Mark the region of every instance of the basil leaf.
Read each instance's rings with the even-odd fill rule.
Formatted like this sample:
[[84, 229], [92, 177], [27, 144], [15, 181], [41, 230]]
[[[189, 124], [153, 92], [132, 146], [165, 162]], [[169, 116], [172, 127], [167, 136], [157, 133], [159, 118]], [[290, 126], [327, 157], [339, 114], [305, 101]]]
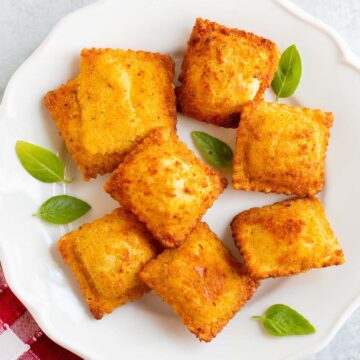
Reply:
[[196, 145], [208, 163], [215, 167], [228, 167], [232, 165], [233, 152], [231, 148], [227, 144], [220, 140], [206, 133], [198, 131], [194, 131], [191, 133], [194, 141]]
[[282, 54], [279, 63], [278, 70], [276, 71], [275, 76], [271, 84], [273, 90], [276, 95], [276, 101], [280, 98], [285, 98], [291, 96], [295, 91], [300, 81], [302, 71], [302, 67], [300, 55], [295, 45], [290, 45]]
[[89, 204], [77, 198], [67, 195], [58, 195], [50, 198], [42, 204], [40, 208], [38, 213], [32, 215], [34, 216], [38, 216], [47, 221], [56, 224], [66, 224], [79, 218], [87, 213], [91, 208]]
[[28, 173], [35, 178], [43, 182], [48, 183], [63, 181], [67, 183], [72, 182], [65, 179], [64, 174], [65, 169], [64, 164], [60, 158], [50, 151], [39, 146], [23, 141], [17, 141], [15, 148], [19, 161]]
[[263, 316], [253, 316], [253, 318], [260, 319], [264, 327], [269, 334], [276, 336], [298, 335], [302, 335], [311, 334], [316, 332], [316, 330], [311, 323], [300, 314], [296, 311], [288, 306], [281, 304], [276, 304], [269, 307]]

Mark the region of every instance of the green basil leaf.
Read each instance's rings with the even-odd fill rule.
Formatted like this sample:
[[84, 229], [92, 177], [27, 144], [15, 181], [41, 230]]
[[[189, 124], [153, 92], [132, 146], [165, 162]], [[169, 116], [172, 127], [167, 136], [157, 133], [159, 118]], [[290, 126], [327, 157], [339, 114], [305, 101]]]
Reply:
[[58, 156], [50, 151], [41, 147], [24, 141], [17, 141], [15, 148], [19, 161], [28, 173], [35, 178], [46, 183], [50, 183], [62, 181], [68, 183], [71, 181], [64, 179], [64, 173], [65, 169], [64, 164]]
[[276, 304], [269, 307], [263, 316], [253, 316], [253, 318], [260, 319], [264, 327], [269, 334], [276, 336], [303, 335], [311, 334], [316, 332], [316, 330], [312, 324], [300, 314], [296, 311], [288, 306], [281, 304]]
[[196, 145], [201, 152], [205, 159], [208, 163], [215, 167], [228, 167], [232, 165], [233, 152], [231, 148], [227, 144], [220, 140], [206, 133], [198, 131], [193, 131], [191, 134]]
[[56, 224], [66, 224], [79, 218], [87, 213], [91, 208], [89, 204], [77, 198], [67, 195], [58, 195], [50, 198], [42, 204], [40, 208], [38, 213], [32, 215], [34, 216], [38, 216], [47, 221]]
[[279, 63], [278, 70], [276, 71], [275, 76], [271, 84], [273, 90], [276, 95], [276, 101], [280, 98], [285, 98], [291, 96], [295, 91], [300, 81], [301, 76], [302, 72], [302, 67], [300, 55], [295, 45], [290, 45], [282, 54]]

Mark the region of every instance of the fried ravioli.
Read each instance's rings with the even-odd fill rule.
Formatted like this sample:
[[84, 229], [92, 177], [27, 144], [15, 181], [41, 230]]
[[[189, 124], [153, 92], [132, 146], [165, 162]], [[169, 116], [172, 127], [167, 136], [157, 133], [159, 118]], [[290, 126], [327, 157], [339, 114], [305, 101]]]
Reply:
[[218, 334], [229, 321], [251, 297], [259, 284], [259, 282], [250, 277], [243, 265], [237, 262], [223, 244], [205, 223], [200, 222], [190, 234], [186, 240], [179, 248], [172, 250], [166, 250], [156, 259], [148, 263], [140, 273], [141, 279], [150, 287], [167, 303], [171, 306], [191, 332], [195, 334], [200, 340], [208, 342]]
[[228, 28], [219, 24], [198, 18], [189, 39], [179, 79], [181, 86], [176, 89], [178, 106], [179, 111], [193, 118], [220, 126], [236, 128], [238, 124], [243, 105], [254, 99], [262, 99], [265, 90], [270, 84], [277, 69], [279, 58], [279, 51], [273, 42], [248, 32]]
[[254, 102], [244, 107], [237, 133], [236, 149], [234, 158], [233, 185], [234, 189], [300, 195], [314, 195], [322, 190], [324, 183], [324, 165], [328, 141], [333, 120], [333, 116], [331, 113], [277, 103]]
[[168, 127], [175, 130], [176, 122], [175, 96], [173, 83], [174, 73], [174, 62], [169, 55], [139, 51], [106, 49], [84, 49], [81, 53], [80, 73], [75, 79], [70, 81], [56, 90], [49, 92], [45, 97], [45, 104], [52, 116], [69, 151], [83, 174], [85, 180], [113, 171], [123, 159], [125, 154], [129, 151], [152, 130], [159, 127]]
[[137, 221], [133, 214], [123, 208], [119, 208], [107, 215], [89, 224], [85, 224], [78, 229], [63, 236], [58, 243], [59, 250], [65, 261], [72, 269], [88, 304], [90, 311], [95, 319], [100, 319], [107, 313], [111, 313], [113, 309], [140, 297], [150, 289], [139, 279], [139, 273], [143, 266], [157, 255], [157, 251], [153, 244], [154, 240], [144, 225]]
[[153, 131], [149, 136], [130, 153], [126, 157], [109, 179], [105, 185], [105, 190], [123, 206], [131, 210], [147, 227], [158, 240], [166, 247], [175, 247], [181, 244], [188, 234], [196, 225], [227, 185], [227, 181], [208, 165], [203, 164], [185, 144], [179, 140], [175, 132], [165, 128], [161, 128]]
[[253, 208], [237, 215], [231, 225], [234, 240], [242, 255], [249, 272], [255, 277], [261, 279], [271, 277], [287, 276], [307, 271], [313, 268], [320, 268], [344, 263], [344, 255], [326, 217], [322, 204], [317, 198], [312, 197], [306, 198], [296, 198], [260, 208]]

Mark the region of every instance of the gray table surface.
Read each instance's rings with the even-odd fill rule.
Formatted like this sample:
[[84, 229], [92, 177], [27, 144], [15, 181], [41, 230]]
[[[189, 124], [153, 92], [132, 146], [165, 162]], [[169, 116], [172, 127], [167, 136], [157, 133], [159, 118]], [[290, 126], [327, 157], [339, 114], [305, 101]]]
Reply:
[[[1, 46], [0, 57], [1, 70], [0, 75], [0, 99], [11, 75], [22, 62], [32, 53], [58, 20], [71, 11], [80, 7], [94, 2], [94, 0], [0, 0], [0, 42]], [[297, 5], [335, 28], [348, 43], [354, 52], [360, 57], [360, 0], [291, 0]], [[330, 344], [322, 351], [311, 358], [311, 360], [360, 360], [360, 309], [355, 312], [341, 329]]]

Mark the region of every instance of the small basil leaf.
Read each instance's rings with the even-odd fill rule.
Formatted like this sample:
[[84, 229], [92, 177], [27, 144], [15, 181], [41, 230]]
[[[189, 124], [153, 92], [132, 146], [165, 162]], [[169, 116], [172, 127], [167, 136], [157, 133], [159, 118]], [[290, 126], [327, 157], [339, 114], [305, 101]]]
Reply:
[[39, 146], [23, 141], [17, 141], [15, 148], [19, 161], [28, 173], [35, 178], [43, 182], [47, 183], [60, 182], [58, 181], [71, 182], [64, 178], [64, 173], [65, 169], [64, 164], [59, 157], [50, 151]]
[[79, 218], [87, 213], [91, 208], [89, 204], [77, 198], [67, 195], [58, 195], [50, 198], [41, 205], [39, 212], [32, 215], [38, 216], [47, 221], [56, 224], [66, 224]]
[[232, 165], [233, 152], [231, 148], [227, 144], [220, 140], [206, 133], [198, 131], [193, 131], [191, 134], [196, 145], [201, 152], [205, 159], [208, 163], [215, 167], [228, 167]]
[[285, 98], [291, 96], [295, 91], [300, 81], [302, 71], [302, 67], [300, 55], [295, 45], [290, 45], [282, 54], [279, 63], [278, 70], [276, 71], [275, 76], [271, 84], [273, 90], [276, 95], [276, 101], [280, 98]]
[[311, 334], [316, 332], [316, 330], [311, 323], [300, 314], [296, 311], [288, 306], [281, 304], [276, 304], [269, 307], [263, 316], [253, 316], [253, 318], [260, 319], [262, 322], [264, 327], [269, 334], [276, 336], [301, 335]]

